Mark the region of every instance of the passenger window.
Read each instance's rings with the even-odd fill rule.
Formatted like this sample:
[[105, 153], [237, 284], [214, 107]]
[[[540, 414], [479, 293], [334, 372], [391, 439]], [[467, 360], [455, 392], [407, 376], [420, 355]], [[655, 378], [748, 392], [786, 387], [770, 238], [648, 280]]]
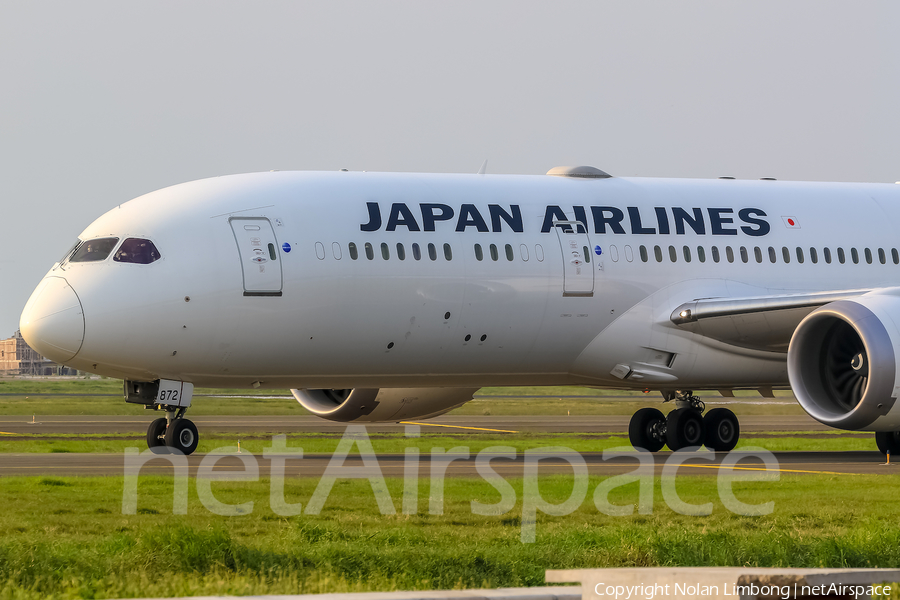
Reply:
[[746, 247], [741, 246], [740, 249], [740, 253], [741, 259], [743, 263], [748, 263], [749, 259], [748, 253]]
[[809, 250], [809, 253], [810, 259], [813, 264], [817, 264], [818, 260], [817, 252], [815, 248], [811, 247]]
[[869, 248], [865, 248], [864, 251], [866, 262], [868, 264], [872, 264], [873, 260], [872, 252]]
[[845, 262], [845, 254], [843, 249], [839, 247], [837, 250], [838, 259], [840, 264], [844, 264]]
[[437, 260], [437, 254], [436, 247], [433, 243], [429, 243], [427, 247], [428, 249], [428, 253], [430, 260], [435, 261]]
[[334, 242], [333, 241], [332, 246], [333, 255], [336, 260], [341, 260], [342, 256], [341, 247], [339, 243], [338, 242]]
[[798, 263], [803, 263], [804, 261], [804, 256], [802, 248], [798, 247], [796, 249], [796, 255]]
[[662, 251], [661, 247], [657, 245], [657, 246], [654, 247], [654, 251], [655, 257], [657, 262], [662, 262], [663, 258]]
[[413, 242], [412, 247], [413, 258], [417, 261], [421, 260], [422, 256], [419, 244], [418, 243], [414, 243]]
[[521, 244], [520, 247], [520, 253], [523, 261], [527, 262], [529, 259], [529, 254], [527, 246], [525, 244]]
[[791, 260], [791, 255], [789, 250], [786, 246], [782, 248], [782, 253], [783, 259], [786, 264], [789, 264]]
[[857, 250], [854, 246], [854, 248], [851, 248], [851, 259], [854, 264], [858, 264], [859, 262], [859, 255]]
[[505, 247], [505, 251], [506, 257], [508, 261], [513, 261], [514, 259], [514, 254], [512, 246], [510, 244], [506, 244]]
[[397, 243], [396, 247], [397, 255], [398, 259], [402, 261], [405, 260], [405, 248], [402, 243]]
[[777, 254], [774, 248], [773, 247], [769, 247], [768, 249], [768, 253], [770, 262], [774, 264], [775, 263], [777, 262]]
[[829, 248], [827, 248], [827, 247], [823, 249], [823, 253], [826, 264], [831, 264], [832, 260], [831, 252]]
[[713, 246], [711, 250], [712, 254], [713, 261], [716, 263], [720, 263], [720, 255], [719, 250], [717, 246]]
[[639, 254], [642, 261], [643, 262], [648, 262], [649, 258], [646, 246], [642, 245], [639, 248]]
[[540, 244], [536, 244], [535, 247], [535, 253], [536, 259], [541, 263], [544, 259], [544, 254], [542, 246]]
[[900, 264], [900, 254], [896, 248], [893, 248], [891, 251], [893, 263], [896, 264]]
[[726, 246], [726, 258], [729, 263], [733, 263], [734, 261], [734, 255], [732, 247], [728, 246]]
[[701, 246], [697, 246], [697, 254], [698, 260], [702, 263], [704, 263], [706, 259], [705, 253], [705, 249]]
[[390, 256], [389, 247], [387, 243], [381, 243], [381, 250], [382, 258], [385, 260], [389, 260]]
[[348, 247], [349, 253], [352, 260], [357, 260], [358, 258], [358, 252], [357, 245], [353, 242], [349, 242]]
[[762, 256], [762, 252], [760, 248], [761, 247], [754, 247], [754, 255], [757, 263], [762, 263], [763, 258]]
[[74, 263], [81, 262], [97, 262], [105, 260], [112, 252], [118, 242], [119, 238], [115, 237], [109, 238], [100, 238], [86, 241], [79, 246], [69, 261]]
[[[160, 255], [156, 247], [150, 240], [135, 238], [127, 238], [118, 249], [113, 258], [114, 261], [126, 263], [145, 264], [149, 264], [159, 259]], [[270, 257], [274, 260], [275, 249], [273, 244], [269, 244], [269, 249]]]
[[475, 244], [474, 248], [476, 260], [478, 261], [482, 261], [484, 257], [482, 248], [480, 244]]
[[366, 242], [364, 247], [365, 249], [366, 258], [369, 260], [373, 260], [374, 258], [374, 252], [372, 244], [368, 242]]
[[669, 256], [670, 261], [674, 263], [675, 262], [677, 262], [677, 252], [674, 246], [669, 246], [668, 250]]
[[689, 247], [684, 245], [683, 250], [683, 254], [685, 262], [691, 262], [691, 252]]
[[878, 251], [879, 262], [882, 264], [886, 264], [886, 258], [885, 251], [881, 248], [879, 248]]
[[499, 258], [499, 255], [497, 247], [495, 244], [490, 244], [489, 248], [490, 252], [491, 259], [496, 262]]
[[450, 261], [452, 260], [452, 253], [451, 246], [447, 243], [443, 244], [443, 249], [445, 260]]

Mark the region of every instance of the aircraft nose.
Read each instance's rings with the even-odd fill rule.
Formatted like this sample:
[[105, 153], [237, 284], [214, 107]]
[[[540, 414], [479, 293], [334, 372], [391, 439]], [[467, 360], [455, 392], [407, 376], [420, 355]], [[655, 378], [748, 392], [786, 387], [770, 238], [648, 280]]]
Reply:
[[82, 306], [74, 290], [63, 277], [45, 277], [34, 291], [27, 303], [20, 318], [20, 331], [28, 345], [46, 358], [56, 362], [63, 363], [73, 358], [81, 348], [84, 337], [84, 320]]

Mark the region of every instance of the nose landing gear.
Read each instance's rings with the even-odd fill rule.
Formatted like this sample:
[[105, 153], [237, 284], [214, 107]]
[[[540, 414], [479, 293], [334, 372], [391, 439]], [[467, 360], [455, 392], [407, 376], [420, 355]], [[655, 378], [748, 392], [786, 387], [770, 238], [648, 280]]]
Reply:
[[150, 423], [147, 433], [147, 445], [154, 453], [167, 453], [175, 450], [187, 456], [195, 451], [199, 442], [199, 433], [192, 421], [184, 418], [185, 411], [190, 406], [193, 389], [193, 384], [185, 382], [166, 380], [158, 380], [153, 382], [139, 382], [125, 381], [125, 398], [127, 402], [143, 404], [146, 409], [165, 411], [166, 417], [156, 419]]
[[712, 409], [703, 417], [704, 403], [690, 391], [680, 391], [673, 393], [664, 393], [665, 401], [676, 400], [676, 409], [670, 412], [666, 418], [660, 410], [652, 408], [639, 409], [633, 416], [629, 425], [629, 440], [636, 449], [654, 452], [661, 450], [664, 444], [674, 451], [684, 448], [705, 445], [711, 450], [718, 452], [726, 452], [732, 450], [737, 444], [740, 434], [739, 422], [731, 410], [724, 408]]
[[184, 409], [176, 411], [167, 411], [167, 417], [155, 419], [148, 428], [147, 435], [147, 443], [152, 452], [160, 454], [167, 453], [174, 449], [186, 455], [192, 454], [197, 448], [199, 441], [199, 434], [196, 425], [191, 421], [183, 417]]
[[199, 440], [199, 436], [197, 428], [192, 421], [182, 418], [173, 421], [168, 428], [165, 437], [166, 446], [180, 451], [186, 455], [192, 454], [196, 450]]

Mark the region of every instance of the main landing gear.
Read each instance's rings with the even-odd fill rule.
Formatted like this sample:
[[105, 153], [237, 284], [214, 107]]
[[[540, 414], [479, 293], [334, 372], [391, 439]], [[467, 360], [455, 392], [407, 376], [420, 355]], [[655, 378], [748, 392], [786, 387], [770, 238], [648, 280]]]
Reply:
[[737, 444], [740, 433], [740, 427], [737, 418], [731, 410], [724, 408], [713, 409], [703, 415], [705, 404], [689, 390], [663, 394], [666, 401], [675, 400], [677, 407], [666, 416], [656, 408], [642, 408], [633, 415], [629, 425], [629, 440], [636, 449], [657, 452], [667, 445], [673, 451], [684, 448], [704, 445], [711, 450], [718, 452], [726, 452], [732, 450]]
[[875, 437], [876, 443], [879, 450], [882, 454], [896, 455], [900, 454], [900, 431], [890, 431], [888, 432], [876, 432]]
[[183, 417], [185, 409], [181, 408], [177, 411], [166, 411], [166, 417], [155, 419], [150, 425], [147, 432], [147, 445], [155, 453], [162, 454], [174, 449], [185, 455], [191, 455], [196, 449], [199, 442], [199, 434], [197, 428], [193, 422]]

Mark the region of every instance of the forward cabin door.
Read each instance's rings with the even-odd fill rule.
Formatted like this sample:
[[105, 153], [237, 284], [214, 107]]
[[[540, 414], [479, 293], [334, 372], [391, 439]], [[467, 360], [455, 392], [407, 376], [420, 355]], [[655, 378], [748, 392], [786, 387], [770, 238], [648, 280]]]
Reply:
[[244, 296], [281, 296], [283, 277], [277, 242], [273, 228], [269, 220], [263, 217], [253, 217], [249, 218], [229, 218], [239, 252], [243, 277]]
[[586, 229], [583, 223], [575, 221], [555, 221], [554, 227], [559, 239], [564, 265], [564, 283], [563, 296], [593, 296], [594, 283], [593, 269], [590, 263], [590, 250], [591, 246]]

